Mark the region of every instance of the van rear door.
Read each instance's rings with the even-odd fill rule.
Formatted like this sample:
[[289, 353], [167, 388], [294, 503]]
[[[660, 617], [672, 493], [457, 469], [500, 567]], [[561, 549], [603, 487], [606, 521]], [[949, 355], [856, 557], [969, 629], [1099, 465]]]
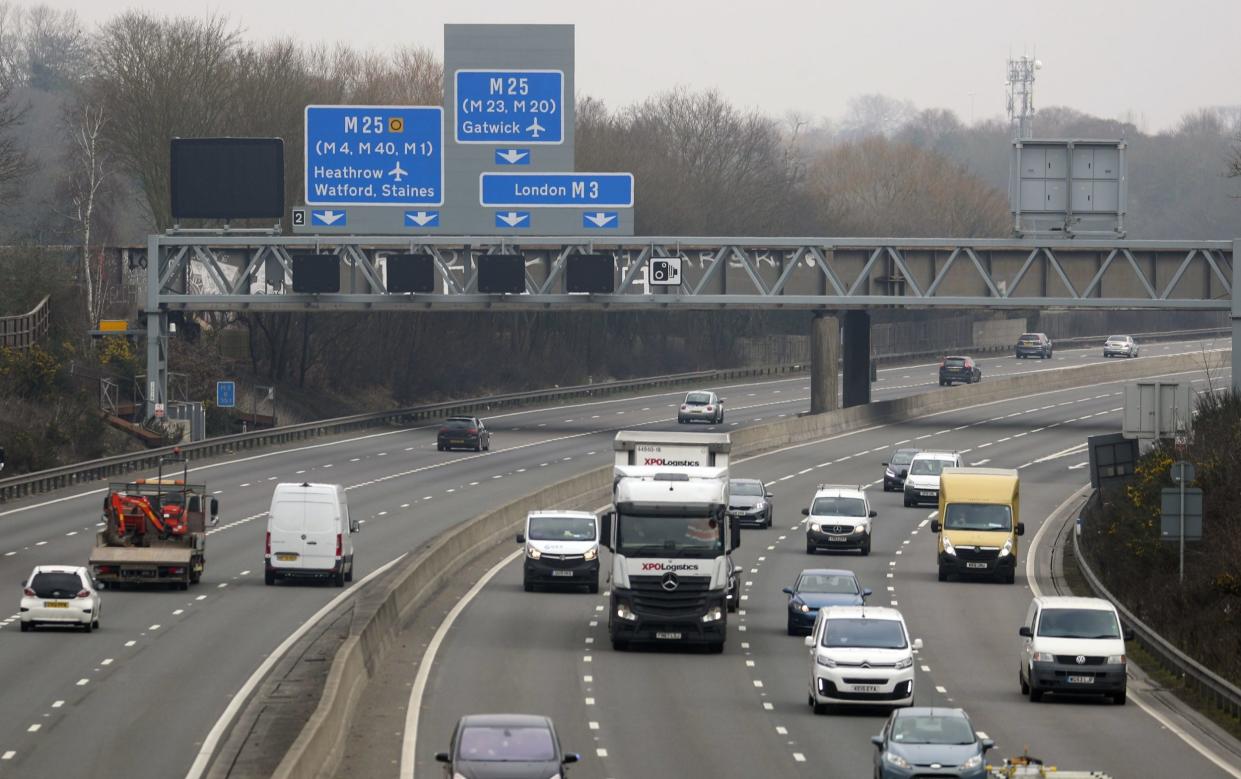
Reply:
[[303, 533], [305, 539], [303, 551], [303, 567], [316, 570], [331, 570], [336, 566], [337, 538], [342, 531], [338, 499], [333, 493], [326, 494], [310, 494], [306, 496]]
[[299, 492], [287, 492], [277, 496], [273, 502], [269, 523], [270, 542], [272, 559], [271, 563], [274, 569], [304, 567], [303, 556], [305, 549], [305, 537], [303, 531], [305, 520], [305, 506], [304, 495]]

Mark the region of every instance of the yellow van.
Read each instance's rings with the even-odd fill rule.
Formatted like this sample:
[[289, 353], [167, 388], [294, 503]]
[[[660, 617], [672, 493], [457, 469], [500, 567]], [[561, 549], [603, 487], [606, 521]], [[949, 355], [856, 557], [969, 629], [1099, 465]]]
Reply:
[[981, 576], [990, 577], [1013, 584], [1018, 560], [1018, 537], [1024, 535], [1024, 525], [1019, 520], [1019, 475], [1015, 469], [965, 467], [945, 469], [941, 472], [938, 516], [931, 524], [932, 532], [937, 534], [938, 581], [946, 581], [952, 575]]

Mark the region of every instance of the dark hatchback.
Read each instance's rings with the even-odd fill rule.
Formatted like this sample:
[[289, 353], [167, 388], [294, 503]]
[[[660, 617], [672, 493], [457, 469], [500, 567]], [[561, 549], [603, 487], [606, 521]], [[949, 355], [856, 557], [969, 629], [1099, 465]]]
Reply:
[[988, 770], [985, 764], [985, 753], [995, 745], [990, 738], [981, 738], [963, 709], [928, 707], [898, 708], [891, 714], [880, 734], [871, 738], [877, 749], [874, 759], [874, 774], [877, 779], [909, 779], [915, 777], [958, 777], [962, 779], [988, 779]]
[[853, 571], [838, 569], [806, 569], [800, 573], [794, 586], [782, 590], [789, 596], [787, 608], [787, 631], [788, 635], [809, 634], [813, 628], [820, 608], [831, 606], [864, 606], [864, 599], [872, 593], [870, 589], [861, 587]]
[[1053, 346], [1051, 341], [1044, 333], [1025, 333], [1020, 336], [1015, 347], [1015, 358], [1022, 359], [1032, 357], [1037, 357], [1041, 359], [1050, 359], [1053, 354]]
[[439, 431], [437, 437], [437, 449], [443, 451], [455, 448], [465, 448], [477, 451], [489, 451], [490, 439], [490, 433], [486, 428], [482, 420], [474, 417], [452, 417], [445, 420]]
[[883, 463], [885, 469], [883, 481], [883, 488], [885, 492], [903, 490], [905, 478], [912, 459], [920, 450], [911, 448], [903, 448], [895, 450], [888, 461]]
[[450, 751], [437, 753], [436, 760], [444, 765], [444, 776], [448, 779], [459, 777], [466, 779], [546, 779], [567, 774], [566, 766], [580, 761], [580, 754], [562, 752], [555, 728], [550, 718], [537, 715], [509, 714], [489, 714], [462, 716], [453, 732]]
[[939, 386], [950, 386], [955, 383], [976, 383], [981, 381], [981, 370], [972, 358], [967, 356], [946, 356], [939, 366]]

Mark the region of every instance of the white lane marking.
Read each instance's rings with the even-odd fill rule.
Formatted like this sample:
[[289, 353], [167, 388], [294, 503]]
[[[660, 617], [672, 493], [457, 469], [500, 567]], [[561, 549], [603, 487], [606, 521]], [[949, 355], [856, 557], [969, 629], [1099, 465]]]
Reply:
[[982, 731], [976, 731], [976, 735], [977, 734], [979, 738], [984, 739], [990, 738], [990, 737], [986, 732]]
[[184, 609], [177, 609], [172, 612], [174, 616], [180, 615], [184, 613]]
[[793, 757], [796, 762], [805, 762], [806, 759], [803, 753], [797, 752], [793, 752]]
[[782, 735], [787, 735], [788, 732], [786, 727], [782, 726], [776, 726], [776, 730], [777, 734]]
[[149, 626], [148, 631], [156, 631], [160, 629], [161, 625], [159, 624], [151, 624], [153, 625]]
[[76, 682], [76, 686], [84, 686], [88, 684], [90, 680], [86, 678], [81, 678]]
[[[451, 609], [436, 630], [425, 650], [412, 687], [406, 713], [401, 749], [400, 776], [415, 776], [416, 742], [421, 704], [436, 654], [456, 619], [481, 591], [501, 570], [524, 554], [524, 550], [518, 549], [506, 556], [481, 576], [478, 580]], [[585, 656], [583, 661], [590, 662], [590, 656]], [[603, 610], [601, 604], [596, 610]]]
[[598, 730], [600, 726], [597, 721], [591, 721], [587, 723], [590, 730]]
[[135, 640], [131, 640], [126, 642], [124, 646], [127, 647], [131, 647], [137, 644]]
[[935, 688], [938, 693], [942, 694], [946, 694], [947, 692], [944, 686], [936, 686]]
[[100, 662], [101, 666], [109, 666], [114, 662], [114, 658], [106, 658]]
[[63, 706], [65, 702], [64, 700], [58, 700], [54, 702], [53, 701], [52, 708], [59, 708]]
[[16, 751], [12, 750], [7, 750], [0, 756], [0, 760], [11, 760], [16, 755]]
[[608, 752], [606, 748], [598, 747], [600, 748], [596, 748], [596, 752], [597, 756], [601, 758], [605, 758], [608, 756]]
[[770, 702], [763, 702], [762, 706], [766, 710], [770, 711], [774, 709], [774, 705]]
[[187, 772], [185, 779], [199, 779], [204, 775], [210, 760], [217, 746], [251, 693], [270, 670], [296, 642], [324, 617], [357, 592], [363, 586], [405, 558], [407, 554], [402, 554], [365, 576], [333, 598], [292, 633], [274, 650], [252, 674], [232, 698], [224, 711], [208, 733], [194, 761]]
[[[1241, 779], [1241, 768], [1236, 767], [1184, 730], [1145, 701], [1145, 695], [1129, 688], [1128, 699], [1133, 701], [1146, 713], [1190, 747], [1235, 779]], [[1037, 552], [1045, 533], [1053, 523], [1045, 520], [1040, 526], [1031, 543], [1027, 554], [1026, 565], [1027, 583], [1034, 597], [1039, 597], [1043, 594], [1036, 577], [1036, 566]], [[1089, 487], [1084, 487], [1071, 495], [1048, 516], [1058, 516], [1068, 504], [1081, 499]]]
[[992, 461], [990, 458], [984, 458], [984, 459], [973, 462], [971, 466], [982, 466]]
[[595, 705], [595, 698], [591, 697], [584, 698], [585, 705], [590, 706]]
[[1081, 443], [1065, 449], [1034, 460], [1033, 463], [1041, 463], [1046, 462], [1064, 457], [1084, 451], [1087, 447], [1087, 443]]
[[920, 670], [925, 673], [930, 673], [930, 669], [929, 666], [925, 665], [921, 665]]
[[42, 726], [39, 722], [31, 725], [27, 728], [27, 732], [32, 733], [38, 732]]

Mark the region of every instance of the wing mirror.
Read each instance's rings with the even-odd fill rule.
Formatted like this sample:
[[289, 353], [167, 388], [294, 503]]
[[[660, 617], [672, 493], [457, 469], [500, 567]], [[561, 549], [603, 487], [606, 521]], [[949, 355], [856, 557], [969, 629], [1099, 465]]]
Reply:
[[990, 738], [985, 738], [981, 740], [981, 749], [985, 752], [993, 748], [995, 744], [994, 740]]
[[564, 753], [562, 760], [562, 764], [569, 764], [579, 762], [581, 759], [581, 755], [578, 753]]
[[599, 520], [599, 533], [602, 545], [610, 551], [613, 551], [611, 538], [612, 534], [612, 527], [615, 516], [615, 511], [609, 510], [600, 515]]
[[871, 736], [871, 743], [877, 747], [882, 749], [883, 743], [883, 739], [882, 735]]
[[360, 521], [351, 518], [350, 523], [350, 533], [355, 534], [360, 532]]
[[809, 635], [804, 638], [804, 645], [807, 647], [813, 648], [815, 644], [813, 635]]
[[920, 651], [923, 647], [922, 639], [916, 638], [912, 643], [912, 649], [916, 651]]
[[1028, 638], [1032, 638], [1032, 631], [1030, 627], [1024, 625], [1019, 628], [1018, 635], [1022, 637]]
[[448, 752], [437, 752], [435, 755], [435, 761], [443, 763], [448, 763], [452, 761]]
[[789, 587], [784, 587], [783, 589], [782, 587], [782, 592], [789, 595], [793, 595], [795, 594], [793, 589]]
[[873, 518], [877, 517], [877, 511], [873, 509], [869, 511], [868, 516], [869, 518]]
[[884, 467], [888, 467], [890, 463], [887, 461], [885, 461], [881, 463]]
[[1130, 628], [1124, 628], [1122, 631], [1122, 637], [1124, 641], [1133, 641], [1135, 637], [1134, 631]]
[[515, 539], [517, 544], [525, 544], [525, 536], [521, 533], [517, 533]]
[[864, 599], [872, 595], [873, 593], [872, 589], [868, 588], [863, 588], [862, 593], [862, 598]]
[[804, 516], [809, 516], [810, 512], [809, 508], [803, 508], [800, 513]]
[[940, 533], [942, 529], [942, 525], [938, 519], [931, 520], [930, 528], [932, 533]]
[[1018, 522], [1016, 530], [1018, 536], [1024, 536], [1025, 532], [1024, 522]]

